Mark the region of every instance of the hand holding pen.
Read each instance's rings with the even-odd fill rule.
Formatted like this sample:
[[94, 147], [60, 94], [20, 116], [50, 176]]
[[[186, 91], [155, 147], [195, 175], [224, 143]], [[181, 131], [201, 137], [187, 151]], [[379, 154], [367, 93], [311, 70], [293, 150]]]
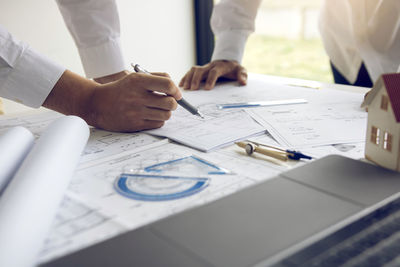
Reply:
[[[126, 72], [123, 77], [111, 82], [107, 82], [103, 84], [91, 81], [84, 83], [84, 89], [80, 90], [79, 99], [83, 99], [75, 105], [80, 108], [75, 110], [73, 114], [78, 114], [86, 120], [88, 124], [103, 129], [111, 131], [130, 132], [158, 128], [162, 126], [171, 117], [172, 113], [177, 107], [177, 100], [181, 99], [182, 95], [180, 90], [170, 78], [162, 75], [139, 75], [135, 73]], [[72, 96], [65, 94], [63, 98]], [[57, 90], [52, 93], [58, 94]], [[63, 109], [58, 111], [65, 112]]]
[[[183, 98], [177, 99], [177, 103], [192, 114], [200, 117], [204, 119], [204, 117], [197, 108], [192, 105], [188, 102], [182, 97]], [[131, 65], [137, 73], [143, 73], [151, 75], [151, 73], [144, 69], [138, 64], [135, 65], [131, 64]]]

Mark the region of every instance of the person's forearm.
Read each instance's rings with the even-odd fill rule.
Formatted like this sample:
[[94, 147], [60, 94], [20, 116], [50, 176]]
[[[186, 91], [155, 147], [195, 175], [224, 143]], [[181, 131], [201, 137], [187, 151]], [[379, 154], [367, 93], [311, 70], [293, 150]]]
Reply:
[[67, 115], [75, 115], [82, 118], [90, 125], [94, 125], [95, 121], [91, 109], [91, 99], [97, 83], [91, 80], [82, 77], [70, 71], [66, 70], [57, 82], [43, 104], [44, 107], [54, 110]]

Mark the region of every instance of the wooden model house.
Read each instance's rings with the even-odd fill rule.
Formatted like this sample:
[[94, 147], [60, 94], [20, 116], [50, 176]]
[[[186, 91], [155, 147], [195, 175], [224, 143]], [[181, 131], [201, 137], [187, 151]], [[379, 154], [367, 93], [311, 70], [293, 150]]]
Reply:
[[362, 107], [368, 107], [368, 116], [367, 133], [365, 149], [365, 158], [381, 166], [398, 171], [400, 171], [400, 84], [400, 73], [395, 74], [383, 74], [378, 80], [363, 102]]

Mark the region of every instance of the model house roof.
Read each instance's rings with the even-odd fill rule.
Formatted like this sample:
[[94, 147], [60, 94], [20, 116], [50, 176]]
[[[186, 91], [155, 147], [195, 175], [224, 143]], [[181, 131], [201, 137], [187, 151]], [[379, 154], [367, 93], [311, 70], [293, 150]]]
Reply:
[[400, 122], [400, 73], [395, 73], [393, 74], [386, 74], [382, 75], [382, 78], [386, 88], [387, 93], [391, 103], [393, 111], [395, 115], [397, 123], [398, 122]]
[[372, 89], [362, 103], [361, 107], [365, 107], [371, 104], [371, 103], [383, 86], [385, 87], [392, 107], [395, 117], [397, 122], [400, 122], [400, 73], [393, 73], [389, 74], [383, 74], [377, 81]]

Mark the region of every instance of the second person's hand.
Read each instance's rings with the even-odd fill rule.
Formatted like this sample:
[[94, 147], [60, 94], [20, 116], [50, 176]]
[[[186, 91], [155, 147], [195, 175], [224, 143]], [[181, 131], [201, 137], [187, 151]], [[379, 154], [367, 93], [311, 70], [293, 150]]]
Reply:
[[247, 70], [236, 61], [230, 60], [216, 60], [202, 66], [195, 66], [190, 69], [181, 80], [179, 84], [182, 87], [187, 90], [198, 90], [202, 81], [206, 81], [205, 82], [204, 90], [211, 90], [215, 85], [219, 77], [220, 78], [226, 78], [238, 81], [240, 85], [245, 85], [247, 82]]

